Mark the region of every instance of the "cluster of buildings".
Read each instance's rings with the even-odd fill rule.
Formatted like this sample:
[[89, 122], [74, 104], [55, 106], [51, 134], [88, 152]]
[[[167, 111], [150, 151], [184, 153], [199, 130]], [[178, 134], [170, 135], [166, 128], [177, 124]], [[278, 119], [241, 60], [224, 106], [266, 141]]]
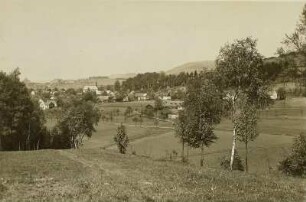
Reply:
[[[102, 102], [111, 102], [118, 99], [116, 98], [120, 96], [118, 92], [112, 92], [111, 90], [101, 91], [99, 90], [97, 86], [84, 86], [83, 91], [83, 93], [90, 92], [94, 92]], [[124, 102], [135, 101], [145, 101], [150, 100], [148, 93], [142, 92], [138, 92], [132, 91], [130, 92], [122, 98], [123, 103]], [[158, 97], [162, 100], [171, 100], [171, 96], [167, 95], [162, 95]]]
[[44, 101], [43, 99], [39, 99], [39, 107], [43, 110], [55, 108], [57, 107], [57, 103], [56, 100], [50, 100], [52, 99]]
[[[45, 110], [54, 108], [58, 107], [58, 105], [54, 95], [55, 92], [48, 92], [50, 91], [44, 93], [50, 93], [51, 97], [48, 99], [46, 99], [40, 98], [38, 101], [40, 109]], [[30, 93], [31, 96], [34, 97], [36, 96], [36, 93], [33, 89]]]
[[[182, 108], [182, 101], [176, 100], [172, 100], [172, 99], [169, 92], [163, 92], [165, 93], [160, 93], [157, 95], [159, 99], [163, 101], [163, 106], [167, 107], [167, 108], [171, 109], [171, 112], [168, 117], [170, 119], [176, 119], [178, 116], [178, 111], [183, 109]], [[107, 90], [103, 91], [99, 90], [97, 86], [84, 86], [83, 89], [82, 93], [90, 92], [94, 92], [102, 102], [112, 102], [116, 101], [119, 96], [123, 96], [118, 93], [119, 92], [114, 92], [110, 90]], [[122, 97], [121, 97], [120, 101], [124, 102], [135, 101], [146, 101], [151, 99], [153, 98], [148, 95], [148, 93], [131, 91], [126, 95]], [[57, 102], [54, 95], [54, 92], [51, 91], [50, 94], [51, 95], [50, 99], [39, 99], [39, 105], [42, 110], [45, 110], [54, 108], [58, 106]], [[276, 91], [274, 90], [273, 90], [269, 92], [270, 98], [274, 100], [278, 99], [278, 95]], [[35, 91], [32, 91], [30, 95], [35, 96]]]

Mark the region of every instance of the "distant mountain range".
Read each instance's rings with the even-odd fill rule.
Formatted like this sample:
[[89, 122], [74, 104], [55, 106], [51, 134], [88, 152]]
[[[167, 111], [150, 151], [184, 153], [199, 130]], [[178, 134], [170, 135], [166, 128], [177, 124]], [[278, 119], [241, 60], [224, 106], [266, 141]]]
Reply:
[[183, 72], [190, 73], [195, 71], [200, 72], [204, 70], [204, 69], [209, 70], [214, 69], [215, 67], [215, 61], [213, 60], [208, 60], [204, 61], [199, 61], [186, 63], [182, 65], [180, 65], [171, 69], [167, 71], [166, 70], [166, 74], [178, 74], [181, 72]]

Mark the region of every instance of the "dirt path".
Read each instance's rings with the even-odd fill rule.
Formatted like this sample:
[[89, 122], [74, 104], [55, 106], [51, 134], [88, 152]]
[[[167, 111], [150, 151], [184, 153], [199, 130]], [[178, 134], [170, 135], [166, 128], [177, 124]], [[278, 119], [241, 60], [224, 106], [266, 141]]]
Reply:
[[86, 167], [90, 167], [90, 168], [94, 166], [97, 166], [99, 169], [104, 170], [105, 170], [102, 166], [98, 165], [97, 164], [93, 162], [83, 158], [69, 151], [62, 150], [58, 150], [58, 151], [60, 155], [68, 158], [72, 160], [82, 164], [82, 165]]
[[57, 150], [61, 156], [63, 156], [81, 164], [85, 167], [88, 167], [94, 169], [98, 169], [104, 173], [107, 174], [114, 174], [119, 175], [123, 174], [118, 170], [114, 170], [113, 168], [115, 168], [108, 163], [102, 162], [105, 164], [101, 165], [102, 164], [93, 160], [89, 160], [82, 157], [78, 155], [72, 150]]

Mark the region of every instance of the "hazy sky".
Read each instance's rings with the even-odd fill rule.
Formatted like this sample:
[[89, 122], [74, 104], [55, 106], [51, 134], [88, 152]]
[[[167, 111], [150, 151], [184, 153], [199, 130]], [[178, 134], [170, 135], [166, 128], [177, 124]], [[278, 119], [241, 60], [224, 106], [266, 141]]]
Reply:
[[17, 67], [21, 68], [22, 78], [38, 81], [44, 81], [56, 78], [82, 78], [90, 76], [108, 75], [121, 73], [155, 71], [166, 70], [186, 62], [215, 59], [221, 46], [238, 38], [252, 36], [258, 39], [258, 49], [266, 57], [273, 56], [285, 34], [293, 31], [303, 8], [303, 2], [269, 2], [168, 2], [125, 2], [121, 1], [109, 2], [98, 0], [0, 0], [0, 70], [9, 71]]

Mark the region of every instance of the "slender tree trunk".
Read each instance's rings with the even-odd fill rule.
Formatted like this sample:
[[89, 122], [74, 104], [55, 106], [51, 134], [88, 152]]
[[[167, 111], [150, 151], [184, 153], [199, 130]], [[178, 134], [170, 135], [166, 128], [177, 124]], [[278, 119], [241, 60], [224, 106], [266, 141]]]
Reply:
[[31, 128], [29, 123], [28, 130], [28, 136], [26, 142], [26, 150], [30, 150], [30, 142]]
[[233, 106], [232, 114], [231, 117], [232, 115], [233, 125], [234, 123], [232, 142], [233, 140], [232, 145], [231, 155], [230, 162], [230, 169], [232, 172], [233, 168], [234, 158], [236, 146], [236, 127], [235, 123], [236, 107], [236, 103], [237, 93], [238, 95], [237, 90], [235, 94], [234, 93], [233, 104], [232, 102]]
[[184, 146], [185, 148], [185, 143], [183, 139], [182, 144], [182, 153], [181, 158], [182, 156], [182, 162], [185, 162], [184, 149], [185, 151]]
[[0, 134], [0, 151], [2, 151], [2, 136]]
[[186, 160], [188, 163], [189, 157], [189, 146], [187, 144], [187, 151]]
[[37, 150], [39, 150], [40, 140], [40, 138], [37, 143], [36, 151]]
[[204, 146], [202, 143], [201, 148], [201, 155], [200, 166], [203, 167], [204, 165]]
[[71, 148], [77, 149], [76, 148], [75, 139], [72, 135], [71, 140]]
[[233, 168], [233, 165], [235, 152], [236, 144], [236, 127], [234, 126], [233, 132], [233, 136], [232, 149], [231, 154], [230, 165], [230, 169], [232, 172]]
[[248, 141], [246, 141], [245, 144], [245, 172], [248, 173]]

